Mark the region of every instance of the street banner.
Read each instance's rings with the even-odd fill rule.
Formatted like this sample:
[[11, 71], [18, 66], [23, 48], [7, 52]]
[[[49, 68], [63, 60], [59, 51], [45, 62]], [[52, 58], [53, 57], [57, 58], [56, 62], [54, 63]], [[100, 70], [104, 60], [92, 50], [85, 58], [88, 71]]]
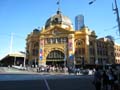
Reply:
[[39, 59], [42, 60], [43, 59], [44, 47], [44, 39], [41, 39], [40, 42], [40, 46], [39, 55]]

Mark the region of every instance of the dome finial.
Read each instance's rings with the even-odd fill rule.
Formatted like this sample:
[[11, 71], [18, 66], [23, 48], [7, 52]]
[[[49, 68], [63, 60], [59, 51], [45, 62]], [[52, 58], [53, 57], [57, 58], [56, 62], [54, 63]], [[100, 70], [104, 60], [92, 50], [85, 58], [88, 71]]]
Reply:
[[60, 0], [58, 0], [57, 3], [58, 7], [57, 14], [60, 14], [61, 13], [60, 8]]

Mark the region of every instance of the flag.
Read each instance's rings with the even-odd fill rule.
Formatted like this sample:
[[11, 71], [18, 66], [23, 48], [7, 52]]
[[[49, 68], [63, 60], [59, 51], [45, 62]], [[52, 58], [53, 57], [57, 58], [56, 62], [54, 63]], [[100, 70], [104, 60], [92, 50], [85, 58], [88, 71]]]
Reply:
[[40, 60], [42, 60], [43, 54], [42, 49], [40, 49], [40, 54], [39, 52]]

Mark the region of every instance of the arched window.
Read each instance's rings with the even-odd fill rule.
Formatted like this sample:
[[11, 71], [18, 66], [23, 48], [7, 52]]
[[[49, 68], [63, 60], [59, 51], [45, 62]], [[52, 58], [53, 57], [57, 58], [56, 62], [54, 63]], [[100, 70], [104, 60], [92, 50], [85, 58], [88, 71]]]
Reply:
[[47, 57], [47, 60], [53, 60], [53, 59], [57, 60], [64, 59], [65, 56], [64, 53], [58, 50], [54, 50], [50, 52]]
[[80, 46], [83, 45], [84, 41], [83, 43], [83, 40], [77, 40], [76, 42], [76, 46]]

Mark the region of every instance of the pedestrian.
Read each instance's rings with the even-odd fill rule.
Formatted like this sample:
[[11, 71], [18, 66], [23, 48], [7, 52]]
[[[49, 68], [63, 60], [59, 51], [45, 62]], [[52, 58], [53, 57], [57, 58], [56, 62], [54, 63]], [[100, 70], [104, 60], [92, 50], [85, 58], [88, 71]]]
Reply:
[[109, 79], [107, 73], [106, 75], [106, 71], [103, 71], [102, 78], [102, 90], [108, 90], [108, 85]]
[[96, 68], [94, 75], [94, 81], [93, 82], [95, 86], [96, 90], [101, 90], [101, 74], [98, 68]]
[[110, 69], [108, 73], [109, 80], [110, 90], [114, 90], [114, 85], [115, 77], [114, 73], [112, 69]]

